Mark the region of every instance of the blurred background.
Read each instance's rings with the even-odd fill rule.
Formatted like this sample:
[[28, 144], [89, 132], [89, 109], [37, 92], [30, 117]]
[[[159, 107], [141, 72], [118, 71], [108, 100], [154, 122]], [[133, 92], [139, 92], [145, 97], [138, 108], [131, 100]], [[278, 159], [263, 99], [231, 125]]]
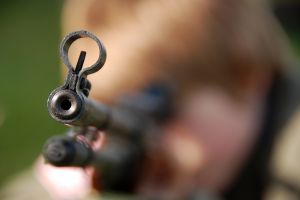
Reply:
[[[7, 179], [17, 172], [30, 166], [39, 154], [46, 139], [52, 135], [63, 132], [65, 129], [64, 125], [59, 124], [50, 118], [47, 112], [46, 101], [49, 93], [58, 86], [61, 80], [59, 65], [59, 58], [58, 49], [60, 42], [60, 15], [63, 3], [61, 0], [44, 1], [32, 0], [23, 1], [19, 0], [1, 2], [0, 13], [0, 39], [1, 43], [0, 54], [0, 156], [0, 187], [4, 184]], [[273, 0], [272, 5], [275, 13], [288, 35], [298, 57], [300, 57], [300, 2], [291, 0]]]
[[46, 102], [48, 94], [53, 88], [57, 87], [60, 82], [58, 48], [60, 41], [60, 14], [63, 1], [59, 0], [45, 1], [31, 0], [27, 1], [16, 0], [12, 1], [2, 1], [0, 8], [0, 39], [1, 43], [0, 58], [0, 132], [1, 139], [0, 144], [0, 186], [5, 180], [16, 172], [27, 167], [31, 164], [41, 151], [44, 142], [46, 138], [56, 133], [60, 133], [64, 130], [64, 126], [58, 124], [48, 117]]

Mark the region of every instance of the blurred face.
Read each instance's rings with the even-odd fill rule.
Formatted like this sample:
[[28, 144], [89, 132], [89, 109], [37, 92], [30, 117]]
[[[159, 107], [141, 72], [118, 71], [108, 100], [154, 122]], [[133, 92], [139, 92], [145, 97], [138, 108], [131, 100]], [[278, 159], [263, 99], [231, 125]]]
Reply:
[[[218, 192], [225, 190], [230, 184], [239, 171], [252, 148], [259, 131], [262, 119], [262, 109], [265, 96], [263, 92], [256, 92], [260, 87], [264, 88], [260, 79], [250, 78], [249, 88], [245, 88], [246, 99], [241, 100], [234, 97], [224, 90], [222, 85], [218, 86], [207, 83], [198, 86], [194, 81], [190, 83], [193, 89], [181, 96], [181, 100], [176, 109], [176, 115], [161, 127], [162, 131], [158, 146], [149, 157], [161, 157], [163, 164], [148, 169], [138, 188], [141, 193], [151, 193], [151, 191], [166, 193], [184, 193], [190, 190], [202, 188]], [[182, 0], [177, 4], [167, 3], [160, 5], [153, 1], [144, 1], [127, 12], [122, 9], [118, 10], [118, 5], [122, 4], [113, 3], [114, 7], [106, 19], [111, 20], [109, 25], [99, 26], [95, 25], [91, 27], [76, 16], [66, 16], [78, 23], [66, 21], [66, 30], [71, 31], [86, 27], [100, 37], [106, 47], [108, 53], [107, 62], [99, 72], [89, 77], [92, 83], [92, 97], [107, 102], [112, 102], [124, 94], [133, 91], [138, 91], [158, 78], [163, 79], [165, 75], [178, 67], [187, 68], [191, 65], [197, 65], [197, 69], [206, 66], [213, 67], [224, 64], [220, 59], [206, 59], [205, 57], [215, 56], [217, 49], [213, 47], [218, 38], [214, 38], [214, 28], [208, 27], [208, 22], [212, 22], [210, 8], [213, 1], [196, 1], [195, 6]], [[97, 47], [89, 41], [83, 41], [79, 44], [75, 44], [69, 55], [76, 60], [81, 50], [87, 50], [87, 58], [86, 65], [92, 64], [98, 56]], [[221, 78], [224, 74], [216, 69], [206, 74], [201, 74], [202, 78], [212, 76], [216, 79]], [[184, 77], [197, 77], [198, 71], [189, 70], [185, 72]], [[81, 6], [87, 9], [81, 12], [87, 17], [91, 15], [87, 12], [91, 3]], [[161, 182], [161, 174], [166, 174], [168, 182]], [[178, 81], [173, 77], [167, 77], [172, 82]], [[181, 87], [177, 85], [176, 91], [181, 91]], [[67, 4], [66, 8], [71, 7], [71, 4]], [[189, 60], [198, 60], [193, 63]], [[190, 33], [190, 37], [184, 36]], [[219, 72], [218, 76], [213, 74]], [[189, 78], [184, 81], [189, 82]]]
[[[228, 187], [233, 179], [238, 173], [250, 150], [258, 134], [262, 115], [261, 111], [262, 103], [257, 99], [253, 99], [248, 102], [240, 102], [219, 88], [208, 87], [197, 91], [193, 91], [185, 100], [181, 106], [177, 118], [166, 125], [165, 132], [162, 142], [162, 147], [167, 153], [168, 158], [176, 170], [180, 187], [186, 187], [186, 183], [193, 183], [189, 186], [208, 189], [215, 191], [222, 191]], [[186, 179], [192, 179], [184, 183], [180, 182]]]
[[[214, 47], [214, 40], [211, 38], [212, 32], [207, 31], [211, 5], [210, 1], [196, 0], [194, 5], [182, 0], [175, 3], [167, 1], [140, 1], [139, 3], [130, 0], [126, 1], [98, 2], [90, 0], [78, 5], [73, 2], [67, 2], [66, 7], [64, 25], [66, 33], [80, 29], [87, 29], [99, 36], [105, 45], [107, 52], [107, 60], [105, 65], [97, 74], [93, 74], [89, 77], [93, 84], [92, 96], [103, 101], [112, 101], [128, 91], [135, 91], [141, 89], [155, 79], [159, 78], [179, 69], [194, 67], [203, 64], [211, 68], [213, 60], [218, 60], [213, 58], [206, 61], [205, 57], [215, 56], [217, 52], [212, 50]], [[70, 56], [75, 64], [81, 49], [88, 51], [85, 66], [89, 66], [96, 60], [98, 53], [96, 45], [87, 40], [77, 41], [71, 49]], [[188, 73], [180, 73], [188, 76], [194, 74], [192, 70]], [[197, 19], [197, 21], [187, 20], [189, 19]], [[76, 15], [73, 13], [81, 13], [81, 15]]]

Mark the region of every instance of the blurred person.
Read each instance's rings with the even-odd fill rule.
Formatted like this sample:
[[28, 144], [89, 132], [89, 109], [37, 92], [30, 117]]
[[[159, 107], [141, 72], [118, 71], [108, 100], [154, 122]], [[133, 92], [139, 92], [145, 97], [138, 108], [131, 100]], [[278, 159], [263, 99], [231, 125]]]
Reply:
[[[108, 57], [106, 64], [99, 72], [90, 76], [93, 87], [91, 94], [92, 98], [112, 105], [125, 94], [142, 91], [149, 86], [158, 82], [171, 85], [174, 90], [172, 103], [174, 108], [173, 114], [161, 127], [162, 133], [156, 143], [156, 148], [146, 152], [148, 158], [139, 168], [139, 178], [132, 192], [142, 199], [206, 199], [200, 195], [204, 192], [225, 199], [296, 199], [299, 193], [300, 173], [298, 166], [297, 152], [300, 147], [298, 128], [299, 79], [297, 73], [293, 68], [293, 64], [285, 37], [266, 4], [255, 0], [229, 0], [225, 2], [220, 0], [203, 0], [183, 1], [157, 0], [153, 1], [119, 0], [106, 1], [102, 0], [70, 1], [65, 2], [62, 19], [63, 34], [78, 30], [85, 29], [98, 35], [106, 46]], [[63, 180], [50, 180], [46, 183], [43, 178], [49, 172], [44, 165], [38, 164], [37, 173], [42, 183], [56, 198], [67, 199], [77, 199], [63, 194], [66, 190], [57, 186], [63, 185]], [[86, 195], [93, 177], [101, 181], [101, 177], [91, 173], [79, 172], [77, 176], [81, 181], [71, 184], [78, 200], [84, 197], [76, 193], [80, 191]], [[79, 45], [74, 44], [69, 56], [75, 59], [81, 49], [87, 51], [86, 65], [90, 65], [98, 55], [96, 47], [84, 39]]]

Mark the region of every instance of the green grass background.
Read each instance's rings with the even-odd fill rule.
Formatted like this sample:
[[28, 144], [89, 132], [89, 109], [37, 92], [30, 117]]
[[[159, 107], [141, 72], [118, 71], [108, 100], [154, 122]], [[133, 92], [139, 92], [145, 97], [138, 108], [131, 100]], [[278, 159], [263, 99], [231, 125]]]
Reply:
[[[20, 170], [30, 166], [41, 151], [43, 144], [48, 137], [55, 134], [61, 133], [65, 130], [64, 126], [53, 121], [48, 115], [46, 106], [46, 102], [49, 92], [60, 84], [58, 47], [60, 42], [60, 14], [63, 1], [59, 0], [44, 1], [38, 0], [16, 0], [10, 1], [2, 2], [0, 8], [0, 106], [0, 187], [8, 177]], [[288, 30], [289, 34], [296, 49], [300, 56], [300, 42], [299, 31]]]
[[48, 137], [54, 134], [60, 133], [65, 129], [64, 126], [53, 121], [48, 115], [46, 105], [47, 96], [51, 90], [58, 86], [60, 80], [59, 71], [59, 67], [58, 46], [60, 42], [60, 14], [63, 1], [59, 0], [44, 1], [36, 0], [16, 0], [12, 1], [1, 2], [0, 9], [0, 106], [0, 184], [3, 184], [6, 179], [14, 173], [30, 165], [41, 151], [43, 144]]

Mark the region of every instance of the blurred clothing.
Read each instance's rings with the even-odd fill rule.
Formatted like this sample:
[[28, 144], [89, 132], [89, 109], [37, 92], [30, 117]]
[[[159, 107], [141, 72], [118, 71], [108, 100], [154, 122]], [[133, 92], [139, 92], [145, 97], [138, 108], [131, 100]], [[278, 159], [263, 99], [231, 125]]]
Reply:
[[[294, 150], [300, 148], [300, 144], [299, 140], [295, 140], [295, 137], [299, 136], [299, 129], [295, 124], [300, 122], [299, 114], [300, 96], [300, 85], [299, 72], [296, 68], [277, 75], [274, 82], [267, 101], [266, 108], [266, 113], [262, 133], [257, 142], [256, 147], [247, 163], [246, 167], [242, 171], [233, 188], [227, 195], [229, 200], [238, 199], [262, 199], [270, 186], [276, 185], [277, 189], [280, 187], [275, 183], [283, 177], [278, 174], [280, 172], [284, 174], [289, 173], [295, 178], [300, 176], [296, 176], [300, 171], [297, 165], [293, 165], [294, 169], [286, 167], [290, 165], [289, 159], [292, 159], [296, 164], [298, 157], [295, 153], [291, 152], [290, 148]], [[295, 184], [295, 181], [291, 181], [288, 177], [284, 176], [283, 180], [298, 188]], [[286, 192], [290, 190], [288, 187], [281, 187]], [[282, 198], [286, 200], [290, 198]], [[273, 188], [273, 193], [275, 193]]]

